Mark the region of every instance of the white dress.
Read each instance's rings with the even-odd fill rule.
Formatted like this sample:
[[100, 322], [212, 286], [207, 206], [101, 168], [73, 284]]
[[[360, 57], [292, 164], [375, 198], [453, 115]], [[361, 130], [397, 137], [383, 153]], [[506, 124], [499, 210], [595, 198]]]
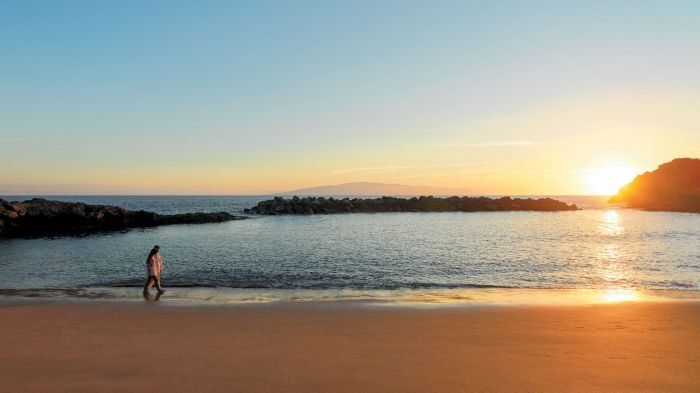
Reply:
[[147, 263], [147, 273], [150, 278], [152, 276], [159, 277], [160, 274], [162, 269], [162, 259], [160, 255], [161, 254], [156, 254], [149, 259]]

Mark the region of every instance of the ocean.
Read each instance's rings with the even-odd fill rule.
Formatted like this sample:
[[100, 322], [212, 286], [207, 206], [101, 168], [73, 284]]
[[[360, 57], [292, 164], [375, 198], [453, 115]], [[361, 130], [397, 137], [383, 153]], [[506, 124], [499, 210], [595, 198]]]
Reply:
[[[609, 208], [600, 197], [556, 197], [579, 205], [583, 211], [563, 212], [396, 213], [252, 217], [247, 220], [216, 224], [169, 226], [79, 237], [0, 240], [0, 295], [11, 298], [140, 300], [140, 289], [145, 280], [145, 258], [152, 245], [160, 244], [164, 262], [163, 284], [168, 290], [162, 301], [212, 304], [278, 301], [363, 300], [434, 302], [467, 302], [489, 294], [518, 294], [532, 289], [546, 295], [570, 290], [645, 291], [693, 296], [700, 288], [700, 215]], [[237, 214], [268, 197], [55, 196], [50, 199], [115, 205], [134, 210], [143, 209], [167, 214], [200, 211], [225, 211]], [[6, 200], [23, 200], [29, 197], [9, 196]]]

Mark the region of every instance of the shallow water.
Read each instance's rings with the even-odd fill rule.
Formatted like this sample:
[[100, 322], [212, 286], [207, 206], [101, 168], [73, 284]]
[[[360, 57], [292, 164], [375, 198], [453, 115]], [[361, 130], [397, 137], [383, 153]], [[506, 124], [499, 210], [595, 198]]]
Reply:
[[[260, 217], [219, 224], [172, 226], [75, 238], [12, 240], [0, 241], [0, 292], [6, 295], [78, 296], [87, 294], [122, 297], [143, 285], [145, 274], [144, 258], [152, 245], [160, 244], [165, 266], [163, 285], [176, 289], [177, 296], [205, 301], [223, 297], [227, 299], [269, 299], [306, 300], [351, 297], [401, 297], [462, 296], [460, 291], [483, 288], [505, 288], [700, 291], [700, 215], [617, 209], [589, 209], [572, 212], [404, 213]], [[76, 197], [67, 199], [112, 204], [167, 213], [194, 211], [239, 211], [256, 203], [261, 197]]]

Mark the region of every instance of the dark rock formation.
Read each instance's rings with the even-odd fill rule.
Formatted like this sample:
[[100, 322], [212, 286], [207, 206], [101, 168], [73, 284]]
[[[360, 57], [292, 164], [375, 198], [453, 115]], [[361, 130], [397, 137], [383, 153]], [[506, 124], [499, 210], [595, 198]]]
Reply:
[[110, 231], [117, 231], [140, 227], [151, 227], [163, 225], [212, 223], [243, 219], [244, 217], [234, 216], [224, 212], [214, 213], [192, 213], [169, 215], [164, 215], [143, 211], [129, 211], [119, 207], [55, 201], [35, 198], [27, 201], [10, 203], [0, 198], [0, 237], [25, 237], [86, 234], [95, 232]]
[[659, 211], [700, 212], [700, 159], [679, 158], [659, 166], [656, 170], [639, 175], [632, 182], [621, 188], [617, 195], [610, 199], [609, 203], [625, 203], [627, 207]]
[[570, 205], [550, 198], [534, 199], [513, 199], [509, 197], [498, 198], [476, 197], [460, 197], [436, 198], [431, 196], [407, 199], [391, 197], [384, 197], [372, 199], [353, 199], [347, 198], [341, 199], [314, 197], [284, 199], [280, 197], [260, 202], [254, 207], [245, 211], [249, 214], [274, 215], [291, 214], [321, 214], [354, 213], [405, 212], [451, 212], [504, 211], [565, 211], [578, 209], [576, 205]]

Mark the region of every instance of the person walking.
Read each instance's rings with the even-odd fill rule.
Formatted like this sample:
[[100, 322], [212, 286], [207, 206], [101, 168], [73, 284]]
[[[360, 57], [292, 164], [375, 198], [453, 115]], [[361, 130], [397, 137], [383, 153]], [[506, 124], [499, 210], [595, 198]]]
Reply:
[[158, 292], [160, 295], [164, 292], [161, 285], [162, 258], [159, 252], [161, 248], [157, 245], [152, 248], [146, 261], [147, 270], [148, 278], [143, 290], [146, 295], [154, 284]]

